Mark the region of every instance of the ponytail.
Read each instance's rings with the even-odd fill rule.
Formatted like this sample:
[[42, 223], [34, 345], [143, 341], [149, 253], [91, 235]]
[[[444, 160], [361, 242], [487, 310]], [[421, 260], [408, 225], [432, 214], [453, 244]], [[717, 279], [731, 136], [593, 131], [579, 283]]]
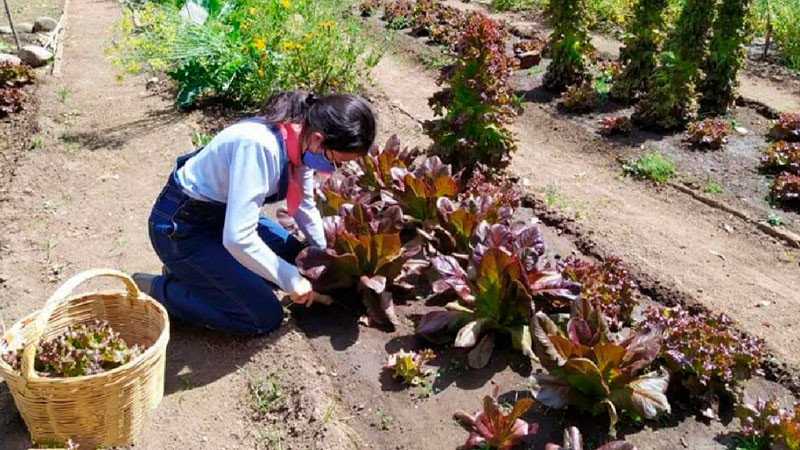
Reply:
[[368, 153], [374, 142], [376, 131], [376, 120], [372, 109], [366, 101], [358, 96], [343, 94], [330, 94], [318, 98], [312, 93], [300, 90], [277, 92], [267, 100], [259, 115], [272, 123], [283, 122], [300, 123], [304, 124], [305, 132], [319, 132], [324, 136], [323, 147], [330, 150], [357, 153], [363, 155]]

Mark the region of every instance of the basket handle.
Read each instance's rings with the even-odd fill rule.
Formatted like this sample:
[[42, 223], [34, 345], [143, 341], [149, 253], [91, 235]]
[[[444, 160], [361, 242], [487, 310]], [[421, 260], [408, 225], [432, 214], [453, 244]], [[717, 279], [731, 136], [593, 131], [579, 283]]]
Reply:
[[21, 374], [26, 379], [30, 379], [36, 376], [34, 369], [34, 361], [36, 348], [47, 326], [49, 320], [56, 307], [64, 301], [75, 288], [89, 280], [100, 277], [110, 277], [119, 279], [124, 282], [129, 297], [138, 298], [141, 292], [131, 277], [120, 271], [109, 269], [94, 269], [77, 274], [67, 281], [53, 293], [39, 312], [32, 325], [33, 333], [24, 348], [21, 365]]

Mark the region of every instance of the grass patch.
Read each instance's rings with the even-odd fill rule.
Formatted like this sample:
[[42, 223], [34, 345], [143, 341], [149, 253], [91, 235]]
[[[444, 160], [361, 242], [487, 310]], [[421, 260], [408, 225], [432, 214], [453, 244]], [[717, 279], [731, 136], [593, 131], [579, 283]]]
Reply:
[[702, 191], [704, 193], [717, 195], [723, 193], [723, 188], [719, 185], [714, 183], [710, 183], [703, 186]]
[[629, 176], [640, 179], [648, 179], [656, 182], [662, 184], [668, 181], [675, 173], [675, 166], [674, 161], [655, 150], [654, 150], [640, 156], [640, 157], [631, 160], [623, 166], [624, 173]]

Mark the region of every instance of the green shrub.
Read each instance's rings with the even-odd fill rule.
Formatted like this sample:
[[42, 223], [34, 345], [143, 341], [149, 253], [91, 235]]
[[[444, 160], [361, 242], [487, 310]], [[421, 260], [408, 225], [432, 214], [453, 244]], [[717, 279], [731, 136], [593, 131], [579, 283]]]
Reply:
[[674, 129], [684, 126], [687, 122], [696, 121], [698, 105], [695, 96], [696, 83], [700, 73], [699, 66], [707, 56], [709, 46], [708, 37], [715, 14], [716, 0], [688, 0], [677, 22], [676, 27], [667, 44], [667, 50], [661, 56], [661, 64], [651, 79], [648, 94], [637, 106], [633, 116], [634, 121], [651, 128]]
[[623, 101], [631, 101], [636, 99], [647, 90], [649, 78], [658, 66], [658, 59], [667, 31], [667, 27], [665, 11], [668, 5], [668, 0], [640, 0], [636, 7], [634, 19], [628, 25], [624, 39], [624, 46], [620, 51], [620, 61], [624, 67], [622, 72], [615, 80], [610, 93], [612, 98]]
[[590, 62], [589, 57], [594, 50], [589, 40], [586, 6], [586, 0], [564, 0], [551, 3], [549, 8], [554, 28], [550, 38], [549, 53], [551, 61], [543, 81], [545, 88], [555, 91], [561, 92], [569, 86], [581, 83], [585, 79]]
[[699, 84], [698, 88], [700, 95], [700, 112], [705, 115], [724, 115], [734, 104], [736, 99], [737, 75], [743, 64], [746, 53], [745, 45], [749, 35], [746, 16], [750, 6], [750, 0], [723, 0], [719, 7], [718, 14], [712, 30], [713, 35], [710, 46], [710, 53], [703, 66], [705, 77]]
[[504, 45], [508, 33], [495, 21], [481, 14], [475, 13], [468, 17], [455, 43], [451, 47], [456, 63], [441, 70], [439, 83], [450, 85], [434, 95], [429, 102], [438, 118], [425, 124], [426, 131], [433, 141], [431, 152], [458, 170], [466, 168], [470, 172], [482, 165], [488, 171], [500, 170], [508, 165], [511, 153], [517, 149], [512, 134], [506, 127], [515, 116], [513, 91], [507, 81], [514, 67], [514, 59], [506, 54]]
[[218, 9], [209, 8], [209, 18], [202, 26], [182, 21], [175, 6], [145, 3], [137, 10], [125, 14], [119, 27], [120, 37], [114, 48], [117, 52], [116, 61], [130, 72], [145, 70], [166, 71], [177, 85], [179, 106], [189, 106], [202, 96], [219, 97], [246, 105], [258, 105], [275, 90], [301, 88], [323, 93], [331, 91], [350, 91], [356, 89], [368, 71], [379, 60], [379, 53], [372, 48], [362, 32], [361, 23], [354, 17], [344, 18], [348, 5], [332, 0], [240, 0]]

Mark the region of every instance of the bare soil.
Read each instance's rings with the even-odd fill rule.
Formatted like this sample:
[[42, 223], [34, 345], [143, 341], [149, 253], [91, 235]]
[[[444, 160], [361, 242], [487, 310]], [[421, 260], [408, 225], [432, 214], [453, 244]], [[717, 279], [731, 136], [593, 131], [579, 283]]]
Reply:
[[[508, 399], [527, 393], [525, 378], [536, 368], [515, 352], [497, 351], [489, 367], [479, 371], [464, 370], [463, 353], [443, 348], [433, 366], [441, 368], [432, 398], [419, 398], [419, 390], [403, 390], [380, 371], [387, 352], [424, 347], [412, 334], [413, 320], [433, 306], [412, 300], [397, 307], [405, 322], [394, 333], [358, 326], [358, 314], [341, 303], [329, 308], [294, 309], [279, 333], [256, 339], [237, 339], [174, 322], [168, 354], [166, 397], [152, 417], [136, 449], [225, 449], [258, 448], [315, 449], [437, 449], [458, 447], [467, 436], [451, 419], [454, 409], [473, 411], [496, 384]], [[237, 119], [224, 111], [176, 113], [170, 99], [147, 89], [141, 76], [118, 82], [102, 51], [110, 41], [110, 30], [119, 13], [115, 1], [72, 0], [62, 79], [47, 79], [42, 86], [39, 124], [45, 144], [22, 159], [0, 202], [0, 225], [4, 231], [0, 255], [0, 313], [7, 324], [38, 308], [64, 278], [85, 269], [107, 266], [133, 271], [157, 271], [161, 268], [147, 241], [146, 218], [176, 156], [191, 150], [190, 132], [212, 130]], [[549, 217], [554, 226], [544, 226], [551, 258], [577, 253], [622, 255], [648, 294], [682, 293], [738, 319], [744, 328], [765, 338], [781, 360], [796, 364], [799, 344], [791, 328], [797, 321], [798, 264], [780, 263], [780, 255], [799, 256], [754, 229], [671, 190], [659, 190], [619, 179], [615, 160], [580, 124], [531, 106], [516, 124], [521, 149], [513, 164], [522, 187], [556, 214], [569, 213], [576, 228]], [[408, 145], [426, 145], [418, 120], [431, 117], [426, 98], [436, 89], [432, 74], [412, 63], [413, 55], [391, 54], [374, 70], [376, 89], [367, 93], [380, 113], [381, 138], [396, 132]], [[735, 421], [704, 423], [677, 407], [674, 417], [639, 428], [629, 423], [619, 431], [642, 449], [723, 449], [735, 428]], [[564, 424], [580, 423], [593, 442], [601, 441], [602, 420], [537, 409], [525, 417], [542, 422], [542, 431], [529, 442], [530, 449], [559, 438]], [[28, 449], [27, 435], [5, 385], [0, 383], [0, 433], [4, 450]], [[761, 378], [747, 384], [749, 396], [791, 396], [785, 388]], [[259, 411], [250, 386], [275, 386], [278, 400]], [[65, 85], [73, 93], [62, 103], [57, 94]], [[752, 305], [765, 298], [775, 302], [757, 310]], [[721, 223], [731, 223], [736, 233], [725, 233]]]

